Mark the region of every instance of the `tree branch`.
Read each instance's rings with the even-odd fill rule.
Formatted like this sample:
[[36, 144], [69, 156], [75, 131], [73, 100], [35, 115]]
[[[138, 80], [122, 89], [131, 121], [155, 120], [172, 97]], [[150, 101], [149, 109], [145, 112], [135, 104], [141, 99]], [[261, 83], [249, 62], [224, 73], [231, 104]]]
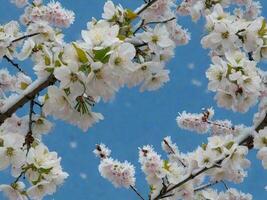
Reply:
[[[186, 178], [180, 182], [178, 184], [174, 185], [166, 190], [165, 193], [160, 194], [154, 198], [154, 200], [158, 200], [160, 199], [167, 194], [177, 188], [183, 185], [189, 181], [193, 179], [199, 175], [202, 174], [212, 168], [214, 168], [218, 166], [222, 161], [228, 157], [229, 156], [227, 156], [222, 159], [214, 164], [212, 167], [208, 168], [206, 168], [206, 167], [198, 171], [197, 173], [191, 174]], [[239, 145], [243, 145], [248, 147], [249, 149], [253, 148], [253, 136], [248, 132], [249, 133], [244, 133], [245, 138], [238, 141]], [[255, 128], [256, 133], [257, 132], [267, 126], [267, 113], [264, 118], [260, 124]]]
[[28, 131], [28, 132], [25, 137], [25, 141], [23, 145], [24, 146], [26, 146], [27, 150], [27, 154], [25, 155], [27, 155], [30, 149], [31, 145], [34, 141], [33, 133], [32, 132], [33, 117], [34, 109], [33, 111], [34, 107], [34, 100], [35, 96], [31, 99], [30, 104], [29, 118]]
[[214, 181], [216, 182], [213, 182], [206, 184], [194, 189], [194, 192], [197, 192], [205, 189], [213, 186], [219, 183], [219, 181]]
[[12, 40], [11, 45], [10, 43], [10, 47], [13, 43], [19, 42], [18, 41], [26, 39], [40, 34], [42, 33], [38, 32], [37, 33], [29, 34], [30, 35], [25, 35], [16, 39]]
[[137, 10], [136, 14], [139, 15], [142, 13], [151, 6], [158, 1], [156, 0], [152, 0], [150, 1], [146, 4], [138, 11]]
[[0, 125], [8, 118], [14, 113], [21, 107], [28, 102], [33, 99], [33, 97], [37, 95], [40, 92], [49, 86], [54, 84], [56, 81], [56, 79], [52, 73], [48, 78], [44, 80], [40, 80], [38, 79], [29, 86], [28, 87], [21, 96], [18, 97], [14, 103], [5, 107], [5, 105], [3, 108], [0, 113]]
[[14, 61], [7, 56], [5, 55], [2, 57], [5, 59], [17, 69], [17, 70], [26, 75], [26, 73], [21, 69], [17, 63], [13, 62]]
[[145, 20], [143, 18], [140, 24], [133, 33], [134, 36], [143, 26], [145, 22]]
[[172, 18], [161, 21], [154, 21], [146, 23], [145, 25], [156, 24], [162, 24], [167, 23], [176, 19], [176, 17], [172, 17]]
[[167, 195], [168, 193], [181, 186], [189, 181], [193, 179], [199, 175], [214, 167], [213, 165], [211, 168], [206, 168], [206, 167], [202, 169], [196, 173], [195, 174], [191, 174], [186, 178], [182, 181], [177, 184], [172, 186], [173, 187], [168, 188], [165, 193], [160, 194], [154, 198], [154, 200], [158, 200], [162, 198], [162, 197]]
[[[163, 141], [166, 146], [171, 150], [171, 154], [175, 154], [173, 155], [177, 154], [175, 152], [168, 142], [164, 139]], [[183, 167], [187, 167], [186, 166], [183, 161], [179, 158], [178, 157], [178, 161], [182, 164]]]
[[145, 200], [142, 196], [137, 190], [134, 186], [131, 185], [130, 188], [138, 195], [140, 199]]

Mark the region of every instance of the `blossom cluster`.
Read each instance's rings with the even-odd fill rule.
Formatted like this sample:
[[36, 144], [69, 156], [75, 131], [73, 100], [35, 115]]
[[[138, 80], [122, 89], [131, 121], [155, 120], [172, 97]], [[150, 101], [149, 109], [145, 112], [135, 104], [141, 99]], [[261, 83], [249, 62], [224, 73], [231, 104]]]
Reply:
[[179, 115], [176, 119], [177, 123], [180, 128], [196, 132], [201, 134], [209, 132], [213, 135], [221, 135], [219, 136], [228, 135], [233, 135], [238, 136], [243, 129], [246, 128], [244, 125], [236, 125], [234, 126], [230, 120], [212, 120], [213, 116], [214, 116], [214, 112], [213, 108], [209, 108], [200, 113], [188, 113], [184, 110], [181, 114], [180, 112]]
[[[45, 115], [52, 115], [58, 119], [62, 119], [78, 126], [85, 131], [95, 123], [103, 119], [102, 114], [93, 112], [93, 106], [102, 99], [108, 101], [114, 98], [116, 92], [122, 87], [126, 85], [129, 87], [140, 85], [140, 91], [149, 91], [158, 89], [169, 80], [169, 71], [165, 67], [166, 63], [173, 55], [174, 49], [176, 45], [186, 44], [189, 39], [188, 34], [180, 27], [179, 31], [175, 28], [177, 23], [175, 18], [161, 22], [142, 21], [142, 24], [135, 28], [132, 22], [138, 17], [136, 13], [130, 10], [114, 5], [112, 1], [107, 1], [104, 6], [104, 12], [101, 20], [92, 19], [87, 25], [87, 29], [81, 32], [82, 40], [77, 41], [70, 43], [64, 43], [62, 34], [53, 29], [49, 24], [47, 20], [42, 21], [36, 20], [32, 23], [28, 24], [27, 31], [28, 34], [41, 33], [26, 40], [17, 56], [21, 60], [31, 57], [35, 61], [34, 70], [38, 77], [44, 79], [53, 74], [56, 79], [60, 82], [59, 86], [50, 86], [46, 95], [39, 98], [40, 102], [44, 104], [43, 111]], [[54, 108], [60, 105], [61, 109]], [[166, 6], [171, 7], [168, 2]], [[52, 2], [46, 6], [51, 6]], [[155, 12], [154, 16], [159, 16]], [[37, 6], [38, 9], [43, 6]]]
[[103, 177], [110, 181], [116, 187], [123, 187], [127, 188], [136, 186], [135, 185], [135, 169], [133, 165], [126, 161], [122, 163], [110, 157], [111, 151], [103, 144], [99, 144], [101, 145], [96, 145], [96, 149], [94, 151], [95, 155], [99, 158], [100, 158], [99, 171], [102, 177]]
[[[46, 118], [50, 115], [58, 119], [64, 120], [79, 127], [85, 131], [95, 123], [103, 119], [102, 114], [93, 111], [93, 107], [101, 100], [108, 101], [112, 99], [121, 87], [125, 86], [132, 87], [140, 85], [140, 91], [149, 91], [158, 89], [169, 80], [169, 70], [165, 68], [166, 63], [173, 55], [175, 46], [187, 44], [190, 39], [189, 33], [178, 24], [176, 18], [176, 12], [171, 1], [162, 4], [159, 2], [147, 7], [147, 12], [141, 10], [145, 4], [135, 11], [114, 5], [112, 1], [107, 1], [104, 6], [104, 12], [100, 20], [93, 18], [87, 25], [87, 29], [81, 32], [81, 40], [66, 43], [61, 28], [68, 28], [74, 21], [74, 13], [62, 7], [59, 2], [52, 1], [46, 5], [42, 0], [35, 0], [31, 2], [18, 0], [11, 0], [17, 7], [24, 8], [24, 12], [20, 18], [20, 23], [25, 26], [25, 32], [20, 32], [19, 22], [12, 21], [0, 27], [0, 56], [21, 71], [16, 75], [11, 75], [5, 68], [0, 71], [1, 80], [0, 89], [0, 110], [1, 114], [6, 112], [26, 96], [30, 102], [30, 111], [28, 115], [20, 117], [14, 114], [10, 117], [0, 126], [2, 136], [1, 141], [2, 155], [1, 169], [12, 168], [11, 175], [17, 179], [10, 185], [2, 185], [1, 190], [11, 199], [42, 199], [45, 195], [54, 193], [58, 185], [62, 184], [67, 175], [60, 166], [60, 160], [55, 152], [50, 152], [42, 142], [42, 136], [50, 132], [53, 124]], [[122, 163], [109, 157], [110, 152], [104, 147], [100, 145], [105, 153], [101, 158], [100, 170], [103, 176], [112, 181], [115, 186], [134, 187], [135, 183], [133, 166], [127, 162]], [[33, 69], [38, 79], [33, 81], [13, 59], [23, 61], [30, 58], [33, 62]], [[42, 97], [38, 92], [38, 97], [31, 94], [38, 88], [42, 88], [48, 80], [47, 91]], [[25, 176], [30, 184], [24, 184], [20, 179]], [[162, 13], [154, 7], [158, 5], [162, 6]], [[133, 21], [140, 18], [139, 25]], [[150, 18], [145, 17], [149, 12]], [[35, 113], [38, 109], [40, 114]]]
[[206, 29], [208, 30], [208, 34], [201, 41], [203, 47], [211, 49], [211, 55], [213, 63], [207, 71], [206, 75], [209, 80], [209, 90], [217, 93], [215, 97], [217, 101], [218, 105], [236, 111], [245, 112], [256, 103], [262, 91], [262, 84], [263, 84], [261, 72], [257, 66], [257, 62], [266, 57], [265, 53], [266, 21], [261, 17], [255, 17], [255, 19], [245, 19], [238, 15], [232, 15], [224, 11], [220, 4], [215, 5], [212, 13], [206, 16]]
[[252, 200], [252, 195], [243, 193], [236, 190], [237, 189], [230, 188], [225, 192], [221, 192], [219, 193], [215, 190], [209, 189], [200, 191], [196, 196], [195, 199], [198, 200], [204, 200], [208, 199], [217, 200]]
[[[102, 18], [89, 21], [86, 29], [81, 31], [81, 39], [67, 43], [63, 39], [62, 28], [68, 28], [74, 21], [74, 13], [62, 7], [61, 3], [53, 1], [47, 4], [40, 0], [34, 0], [30, 3], [26, 0], [11, 0], [17, 7], [24, 7], [24, 12], [20, 18], [20, 23], [25, 26], [25, 32], [20, 31], [19, 22], [13, 21], [0, 26], [0, 58], [5, 59], [19, 70], [18, 74], [12, 75], [5, 69], [0, 69], [0, 170], [10, 169], [12, 177], [16, 178], [10, 185], [2, 184], [0, 188], [9, 199], [43, 199], [44, 195], [52, 195], [68, 176], [63, 170], [60, 164], [61, 159], [56, 152], [51, 152], [42, 142], [42, 137], [50, 132], [54, 125], [47, 119], [50, 115], [58, 119], [64, 120], [79, 127], [85, 131], [105, 117], [100, 113], [94, 112], [94, 107], [100, 100], [111, 101], [120, 88], [125, 86], [132, 87], [139, 86], [141, 91], [150, 91], [160, 89], [169, 79], [169, 71], [166, 66], [168, 61], [173, 57], [176, 46], [188, 44], [191, 35], [177, 21], [177, 15], [191, 15], [193, 20], [198, 20], [201, 16], [205, 16], [207, 33], [201, 40], [202, 47], [210, 49], [212, 64], [205, 74], [209, 80], [208, 89], [215, 92], [218, 105], [236, 111], [245, 112], [260, 100], [259, 111], [254, 118], [254, 128], [260, 133], [255, 133], [243, 125], [233, 126], [230, 120], [212, 120], [214, 113], [212, 107], [199, 114], [183, 112], [177, 117], [177, 123], [181, 128], [201, 133], [212, 132], [206, 144], [201, 145], [193, 152], [181, 153], [169, 136], [162, 140], [162, 149], [167, 155], [166, 159], [155, 151], [151, 144], [139, 148], [139, 162], [150, 187], [150, 199], [156, 200], [164, 198], [169, 200], [182, 199], [227, 199], [250, 200], [251, 196], [232, 189], [222, 192], [206, 189], [206, 182], [217, 183], [225, 180], [240, 184], [247, 175], [246, 169], [251, 164], [246, 157], [251, 146], [243, 142], [248, 137], [254, 137], [254, 147], [259, 150], [258, 157], [267, 169], [267, 138], [266, 129], [258, 130], [257, 128], [266, 114], [266, 73], [258, 68], [258, 62], [267, 58], [267, 24], [264, 18], [259, 16], [262, 8], [259, 2], [251, 0], [184, 0], [178, 7], [174, 0], [151, 0], [133, 11], [114, 4], [111, 0], [105, 3]], [[127, 161], [121, 162], [111, 157], [111, 151], [103, 143], [97, 146], [94, 152], [100, 160], [99, 173], [116, 187], [130, 188], [137, 192], [134, 166]], [[34, 81], [15, 63], [14, 58], [23, 61], [30, 58], [33, 62], [33, 70], [38, 78]], [[30, 110], [28, 115], [20, 117], [12, 112], [25, 104], [30, 101]], [[224, 11], [231, 5], [235, 5], [233, 14]], [[47, 89], [43, 94], [43, 89]]]
[[10, 2], [14, 4], [19, 8], [21, 8], [25, 6], [29, 3], [28, 0], [10, 0]]
[[232, 5], [236, 5], [240, 6], [233, 11], [238, 14], [239, 14], [239, 16], [245, 19], [253, 19], [257, 17], [261, 12], [261, 5], [259, 1], [249, 0], [223, 0], [219, 1], [215, 0], [183, 0], [181, 4], [177, 6], [177, 12], [182, 16], [191, 16], [192, 20], [195, 21], [199, 20], [203, 15], [205, 16], [211, 12], [215, 6], [219, 4], [223, 7], [226, 8], [230, 6], [232, 3]]
[[[210, 181], [218, 183], [225, 180], [237, 183], [243, 182], [243, 181], [247, 174], [245, 170], [250, 165], [250, 161], [246, 157], [248, 152], [248, 148], [244, 146], [240, 146], [233, 135], [226, 136], [213, 136], [208, 138], [208, 142], [195, 150], [195, 151], [184, 154], [179, 151], [176, 144], [172, 142], [170, 137], [166, 137], [162, 142], [162, 148], [167, 154], [167, 159], [163, 159], [154, 149], [150, 144], [139, 148], [139, 162], [144, 173], [149, 186], [150, 186], [150, 198], [155, 199], [168, 194], [163, 193], [169, 190], [167, 189], [172, 187], [170, 197], [167, 199], [201, 199], [208, 195], [212, 198], [213, 193], [204, 192], [204, 191], [199, 192], [208, 177]], [[116, 186], [123, 186], [119, 180], [122, 174], [111, 173], [107, 173], [107, 169], [102, 166], [112, 166], [110, 163], [120, 166], [120, 164], [108, 158], [110, 151], [103, 145], [98, 146], [94, 152], [102, 159], [106, 160], [105, 164], [101, 161], [99, 168], [100, 174], [105, 178], [112, 182]], [[212, 199], [251, 199], [251, 196], [240, 193], [233, 189], [231, 189], [226, 192], [222, 192]], [[206, 172], [198, 176], [193, 176], [196, 174], [203, 170]], [[123, 184], [126, 189], [129, 185], [127, 181]], [[191, 177], [189, 182], [188, 177]]]
[[11, 21], [6, 24], [2, 25], [0, 23], [0, 58], [2, 58], [4, 56], [12, 57], [14, 51], [16, 47], [16, 44], [12, 44], [11, 46], [12, 41], [18, 37], [22, 36], [21, 35], [19, 28], [19, 24], [15, 21]]
[[206, 74], [210, 82], [209, 81], [208, 89], [217, 93], [215, 97], [217, 101], [218, 105], [226, 108], [230, 108], [236, 111], [245, 112], [253, 105], [258, 101], [256, 100], [260, 97], [262, 86], [262, 82], [261, 77], [256, 67], [256, 62], [252, 61], [249, 61], [245, 55], [239, 52], [233, 52], [226, 55], [226, 60], [224, 60], [219, 57], [213, 57], [213, 63], [209, 69], [207, 70]]
[[[0, 139], [0, 171], [7, 169], [10, 165], [11, 171], [11, 175], [17, 179], [9, 185], [4, 184], [0, 185], [0, 190], [10, 199], [42, 199], [46, 195], [50, 195], [54, 193], [59, 185], [61, 185], [68, 176], [68, 174], [62, 170], [60, 163], [61, 158], [59, 158], [56, 152], [50, 152], [47, 147], [36, 139], [30, 149], [27, 149], [25, 145], [25, 139], [22, 131], [26, 130], [25, 125], [25, 120], [15, 117], [11, 122], [15, 125], [11, 127], [9, 122], [1, 126]], [[19, 177], [23, 177], [29, 182], [27, 189], [24, 182], [19, 181]], [[36, 122], [35, 133], [42, 130], [41, 128], [37, 128], [38, 124]]]
[[188, 43], [191, 37], [189, 32], [181, 26], [182, 25], [177, 24], [177, 20], [175, 19], [177, 14], [174, 10], [175, 6], [176, 6], [175, 1], [171, 0], [157, 0], [156, 2], [143, 12], [140, 15], [142, 19], [144, 24], [152, 24], [156, 22], [164, 22], [168, 21], [168, 23], [166, 23], [166, 27], [169, 33], [170, 37], [175, 43], [177, 45], [183, 45]]
[[[68, 28], [74, 21], [75, 17], [74, 12], [73, 12], [62, 7], [60, 2], [56, 2], [52, 1], [46, 5], [43, 4], [42, 0], [34, 0], [33, 3], [26, 7], [24, 13], [21, 17], [21, 22], [26, 25], [31, 23], [35, 23], [39, 21], [43, 21], [47, 22], [52, 25], [58, 27], [63, 27]], [[19, 1], [14, 2], [21, 7], [26, 3]]]
[[254, 148], [259, 150], [257, 154], [258, 159], [260, 159], [264, 168], [267, 169], [267, 129], [265, 128], [261, 130], [260, 129], [259, 133], [255, 134], [254, 139]]

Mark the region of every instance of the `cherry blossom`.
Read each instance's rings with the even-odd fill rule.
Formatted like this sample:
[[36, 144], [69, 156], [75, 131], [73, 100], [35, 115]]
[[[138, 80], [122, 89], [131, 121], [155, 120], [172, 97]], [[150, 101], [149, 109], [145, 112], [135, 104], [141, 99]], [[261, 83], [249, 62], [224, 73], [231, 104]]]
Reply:
[[[69, 175], [61, 165], [61, 157], [55, 152], [49, 150], [42, 139], [49, 134], [54, 126], [53, 121], [57, 119], [63, 120], [78, 127], [84, 131], [104, 119], [103, 115], [97, 112], [97, 106], [100, 101], [111, 101], [119, 90], [125, 86], [132, 87], [138, 86], [141, 91], [153, 91], [163, 87], [170, 79], [169, 75], [168, 62], [174, 55], [176, 47], [187, 44], [191, 37], [189, 30], [181, 26], [179, 19], [183, 16], [190, 16], [195, 22], [202, 18], [205, 19], [205, 33], [200, 42], [203, 48], [208, 49], [211, 63], [205, 74], [208, 81], [208, 90], [215, 92], [216, 105], [238, 112], [246, 112], [259, 102], [258, 111], [254, 116], [252, 128], [241, 124], [236, 126], [228, 119], [214, 119], [214, 108], [203, 109], [201, 113], [180, 112], [176, 120], [180, 128], [202, 134], [207, 133], [207, 140], [193, 151], [183, 154], [168, 135], [162, 140], [161, 145], [166, 156], [159, 154], [151, 144], [139, 148], [139, 163], [150, 189], [148, 198], [152, 200], [166, 199], [170, 200], [181, 199], [208, 199], [221, 200], [226, 199], [251, 200], [252, 196], [227, 187], [224, 182], [242, 183], [246, 177], [250, 162], [247, 156], [250, 149], [258, 149], [257, 158], [261, 160], [263, 167], [267, 169], [267, 134], [266, 130], [267, 92], [266, 88], [267, 80], [266, 72], [260, 68], [261, 61], [267, 59], [267, 22], [261, 15], [261, 2], [250, 0], [208, 0], [184, 0], [179, 3], [172, 0], [154, 0], [146, 1], [136, 9], [132, 10], [107, 0], [103, 6], [102, 18], [88, 21], [86, 29], [80, 31], [80, 40], [65, 42], [63, 31], [74, 23], [75, 13], [56, 1], [45, 2], [41, 0], [10, 0], [11, 3], [24, 10], [18, 21], [10, 21], [0, 25], [0, 58], [5, 60], [19, 72], [14, 73], [4, 68], [0, 68], [0, 170], [9, 169], [14, 181], [9, 184], [0, 184], [0, 190], [11, 200], [43, 199], [46, 195], [53, 195]], [[133, 190], [141, 200], [146, 199], [138, 192], [135, 174], [135, 167], [128, 161], [119, 161], [111, 157], [111, 150], [104, 144], [98, 144], [93, 152], [100, 159], [99, 170], [101, 176], [109, 181], [116, 187], [122, 187]], [[32, 72], [29, 76], [20, 65], [16, 63], [16, 59], [22, 62], [29, 59], [33, 63]], [[29, 103], [29, 112], [23, 115], [16, 113], [18, 109]], [[221, 183], [225, 185], [225, 191], [216, 191], [211, 187]], [[34, 80], [33, 72], [36, 76]]]

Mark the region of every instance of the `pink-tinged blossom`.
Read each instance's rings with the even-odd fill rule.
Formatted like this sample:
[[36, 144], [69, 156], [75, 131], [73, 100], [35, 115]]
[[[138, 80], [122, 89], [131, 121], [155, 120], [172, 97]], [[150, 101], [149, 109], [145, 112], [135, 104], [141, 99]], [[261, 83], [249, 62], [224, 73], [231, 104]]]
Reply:
[[116, 160], [111, 159], [113, 158], [108, 158], [103, 160], [102, 160], [99, 166], [99, 171], [101, 175], [102, 176], [107, 179], [116, 187], [124, 187], [128, 188], [135, 185], [135, 173], [134, 166], [129, 163], [126, 161], [122, 163]]
[[100, 162], [98, 169], [102, 177], [108, 180], [116, 187], [123, 187], [127, 188], [136, 186], [135, 185], [135, 170], [134, 166], [127, 161], [123, 162], [120, 162], [110, 157], [111, 151], [111, 150], [107, 148], [105, 144], [99, 144], [101, 145], [96, 145], [96, 149], [93, 151], [96, 156], [101, 159]]
[[146, 145], [148, 146], [144, 146], [141, 148], [139, 148], [139, 163], [141, 164], [141, 168], [144, 173], [146, 174], [146, 178], [149, 184], [152, 185], [156, 185], [160, 183], [162, 179], [166, 174], [167, 171], [164, 168], [164, 163], [159, 154], [157, 154], [154, 150], [152, 146]]
[[28, 4], [28, 0], [10, 0], [10, 2], [14, 4], [18, 7], [21, 8], [27, 5]]
[[51, 1], [51, 2], [46, 5], [40, 4], [39, 6], [35, 6], [35, 5], [26, 7], [24, 15], [21, 16], [21, 21], [26, 24], [33, 23], [31, 22], [45, 21], [49, 23], [54, 26], [65, 28], [68, 28], [74, 22], [75, 16], [74, 12], [66, 9], [62, 7], [60, 2]]
[[208, 132], [208, 131], [210, 127], [208, 122], [207, 124], [207, 120], [210, 118], [205, 118], [205, 115], [203, 114], [198, 114], [194, 113], [194, 114], [183, 111], [183, 112], [178, 115], [180, 116], [177, 116], [176, 120], [179, 127], [187, 130], [199, 132], [197, 133], [204, 133]]
[[101, 145], [96, 145], [96, 149], [93, 151], [96, 156], [101, 159], [104, 159], [109, 157], [111, 153], [111, 151], [108, 147], [107, 148], [105, 144], [99, 144]]

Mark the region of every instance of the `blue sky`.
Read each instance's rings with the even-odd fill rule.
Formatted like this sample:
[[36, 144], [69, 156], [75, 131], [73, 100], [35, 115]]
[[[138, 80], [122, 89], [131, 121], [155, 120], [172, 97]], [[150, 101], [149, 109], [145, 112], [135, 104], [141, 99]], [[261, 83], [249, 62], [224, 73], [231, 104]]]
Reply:
[[[78, 199], [83, 200], [95, 199], [100, 200], [126, 200], [137, 199], [136, 195], [125, 189], [116, 189], [98, 174], [98, 161], [92, 153], [95, 144], [102, 142], [111, 147], [113, 157], [122, 160], [126, 159], [136, 165], [137, 187], [144, 195], [148, 194], [148, 189], [138, 163], [138, 147], [147, 144], [153, 144], [156, 150], [161, 153], [160, 142], [166, 136], [170, 135], [177, 144], [181, 151], [186, 152], [193, 150], [206, 139], [206, 136], [201, 136], [182, 130], [177, 127], [175, 119], [179, 112], [186, 110], [192, 112], [198, 112], [204, 107], [214, 106], [216, 113], [215, 118], [222, 119], [229, 118], [235, 123], [252, 124], [252, 117], [256, 107], [245, 114], [234, 113], [217, 107], [213, 99], [214, 94], [206, 92], [207, 82], [205, 71], [211, 62], [206, 51], [200, 46], [200, 40], [204, 33], [203, 21], [193, 24], [189, 18], [181, 18], [180, 22], [192, 32], [192, 39], [188, 45], [176, 48], [176, 57], [167, 64], [171, 72], [170, 76], [171, 80], [160, 91], [140, 93], [137, 88], [129, 89], [124, 87], [112, 102], [99, 104], [94, 108], [105, 116], [105, 120], [99, 123], [85, 133], [78, 129], [61, 121], [57, 121], [52, 133], [44, 139], [51, 150], [57, 151], [62, 158], [63, 168], [71, 175], [56, 194], [45, 199], [66, 200]], [[81, 30], [85, 29], [87, 21], [93, 17], [100, 18], [105, 0], [78, 0], [74, 1], [67, 0], [61, 1], [64, 6], [75, 11], [76, 15], [76, 22], [65, 32], [67, 41], [79, 39]], [[252, 167], [248, 171], [248, 177], [243, 184], [234, 186], [245, 192], [251, 192], [256, 200], [267, 199], [267, 194], [264, 190], [264, 186], [267, 185], [267, 174], [261, 166], [260, 161], [255, 159], [255, 152], [250, 152], [249, 156], [252, 160]], [[0, 24], [4, 23], [11, 19], [16, 19], [21, 12], [5, 0], [0, 0]], [[115, 0], [125, 6], [133, 9], [142, 4], [142, 0]], [[0, 183], [6, 183], [7, 177], [5, 172], [0, 174]], [[263, 14], [267, 14], [267, 2], [260, 0], [264, 8]], [[32, 66], [27, 62], [23, 67], [29, 72]], [[6, 62], [0, 62], [0, 68], [9, 66]]]

